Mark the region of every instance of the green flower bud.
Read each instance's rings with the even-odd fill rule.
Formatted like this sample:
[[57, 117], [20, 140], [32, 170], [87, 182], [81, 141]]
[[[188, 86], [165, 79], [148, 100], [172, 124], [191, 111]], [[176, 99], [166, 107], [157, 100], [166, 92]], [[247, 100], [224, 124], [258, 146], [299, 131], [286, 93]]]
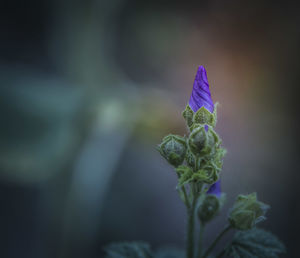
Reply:
[[220, 206], [221, 206], [219, 198], [214, 195], [209, 194], [205, 196], [205, 198], [199, 207], [198, 212], [198, 216], [199, 218], [202, 223], [206, 223], [213, 219], [219, 212], [220, 210]]
[[192, 109], [191, 109], [189, 105], [187, 105], [185, 109], [182, 113], [183, 116], [186, 121], [186, 122], [189, 128], [190, 127], [191, 127], [193, 123], [193, 119], [194, 113]]
[[207, 137], [206, 132], [204, 126], [200, 126], [196, 128], [191, 132], [188, 142], [190, 149], [193, 154], [197, 154], [201, 152], [206, 147], [207, 143]]
[[164, 137], [162, 142], [158, 147], [158, 149], [162, 156], [172, 165], [176, 167], [182, 164], [184, 160], [186, 153], [186, 142], [184, 138], [176, 135], [169, 135], [165, 137]]
[[247, 195], [239, 195], [236, 200], [234, 205], [229, 215], [229, 221], [232, 226], [233, 227], [240, 230], [248, 230], [252, 228], [258, 223], [265, 219], [265, 217], [264, 216], [269, 207], [269, 206], [261, 202], [257, 201], [257, 197], [255, 192], [251, 194]]
[[202, 126], [201, 125], [193, 129], [189, 137], [188, 144], [192, 153], [195, 155], [198, 155], [203, 156], [209, 154], [211, 151], [215, 146], [215, 145], [219, 144], [219, 138], [212, 128], [207, 126], [208, 125]]

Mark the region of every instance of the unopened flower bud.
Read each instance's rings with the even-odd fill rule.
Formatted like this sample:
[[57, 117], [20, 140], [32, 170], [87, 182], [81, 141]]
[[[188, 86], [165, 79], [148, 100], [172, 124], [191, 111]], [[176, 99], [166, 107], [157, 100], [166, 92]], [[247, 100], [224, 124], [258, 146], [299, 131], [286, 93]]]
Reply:
[[269, 206], [261, 202], [257, 201], [257, 197], [255, 192], [251, 194], [247, 195], [239, 195], [236, 200], [234, 205], [229, 215], [229, 221], [232, 227], [233, 227], [240, 230], [248, 230], [254, 227], [256, 224], [265, 219], [264, 215], [269, 207]]
[[203, 126], [204, 125], [199, 125], [198, 127], [194, 128], [189, 137], [188, 143], [191, 151], [194, 155], [202, 155], [202, 156], [210, 153], [215, 144], [219, 142], [219, 139], [215, 132], [210, 128], [212, 127], [207, 127], [207, 125]]
[[202, 107], [205, 107], [209, 112], [213, 113], [214, 109], [214, 106], [212, 101], [211, 94], [209, 89], [209, 85], [205, 68], [203, 66], [199, 66], [196, 75], [194, 82], [193, 87], [192, 93], [189, 101], [189, 105], [194, 112], [195, 112]]
[[162, 142], [158, 147], [158, 149], [163, 157], [172, 165], [176, 167], [182, 164], [184, 160], [186, 153], [186, 142], [184, 138], [176, 135], [169, 135], [165, 137], [164, 137]]
[[207, 194], [213, 194], [217, 196], [217, 197], [221, 197], [221, 182], [219, 179], [217, 182], [210, 186], [209, 190], [208, 188]]
[[207, 142], [207, 138], [206, 131], [204, 127], [205, 126], [200, 126], [196, 128], [195, 128], [190, 135], [188, 143], [191, 151], [193, 154], [197, 154], [201, 152], [205, 147]]
[[206, 194], [205, 198], [199, 207], [198, 212], [198, 216], [201, 222], [203, 223], [207, 223], [217, 215], [220, 209], [220, 200], [214, 195], [209, 195], [211, 194], [207, 195]]

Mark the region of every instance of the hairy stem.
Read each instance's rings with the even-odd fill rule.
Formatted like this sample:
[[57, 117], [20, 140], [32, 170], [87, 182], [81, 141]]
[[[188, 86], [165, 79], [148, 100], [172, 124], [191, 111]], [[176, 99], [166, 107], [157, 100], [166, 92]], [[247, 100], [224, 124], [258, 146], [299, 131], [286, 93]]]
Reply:
[[203, 245], [203, 236], [204, 232], [205, 224], [204, 224], [200, 222], [199, 238], [198, 241], [198, 249], [197, 258], [201, 258]]
[[198, 197], [197, 195], [193, 195], [193, 199], [192, 204], [188, 210], [188, 218], [187, 233], [186, 252], [187, 258], [193, 258], [194, 254], [194, 240], [195, 216], [195, 210]]
[[185, 201], [185, 203], [187, 207], [187, 209], [190, 209], [190, 202], [188, 197], [187, 194], [185, 186], [182, 186], [181, 189], [183, 193]]
[[214, 248], [219, 241], [225, 234], [226, 233], [231, 229], [231, 226], [229, 225], [225, 227], [219, 234], [211, 245], [206, 251], [203, 256], [203, 258], [206, 258], [209, 254]]

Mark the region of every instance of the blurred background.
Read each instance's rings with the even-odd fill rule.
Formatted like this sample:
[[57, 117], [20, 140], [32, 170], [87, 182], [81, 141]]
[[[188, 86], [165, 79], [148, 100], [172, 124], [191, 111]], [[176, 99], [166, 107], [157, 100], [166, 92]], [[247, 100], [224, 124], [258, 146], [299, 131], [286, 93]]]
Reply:
[[287, 257], [298, 257], [300, 208], [298, 204], [300, 191], [299, 186], [299, 82], [300, 50], [299, 10], [295, 4], [260, 1], [137, 1], [115, 0], [106, 1], [92, 0], [83, 1], [76, 0], [2, 1], [0, 10], [1, 30], [0, 55], [0, 256], [4, 258], [18, 257], [27, 258], [90, 258], [103, 257], [102, 247], [112, 241], [135, 240], [149, 241], [154, 248], [167, 245], [183, 247], [186, 215], [175, 189], [176, 177], [172, 169], [154, 148], [167, 133], [186, 134], [186, 129], [181, 113], [189, 99], [197, 66], [206, 66], [213, 100], [220, 103], [217, 129], [227, 150], [222, 175], [222, 188], [227, 194], [227, 204], [221, 216], [208, 226], [206, 243], [210, 242], [226, 220], [227, 208], [231, 206], [237, 194], [257, 191], [259, 199], [272, 205], [264, 227], [278, 235], [288, 248]]

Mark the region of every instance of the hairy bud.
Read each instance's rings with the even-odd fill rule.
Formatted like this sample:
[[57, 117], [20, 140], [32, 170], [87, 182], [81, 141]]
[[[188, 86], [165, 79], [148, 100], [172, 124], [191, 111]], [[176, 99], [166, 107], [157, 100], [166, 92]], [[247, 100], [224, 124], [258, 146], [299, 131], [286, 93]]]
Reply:
[[214, 146], [219, 143], [219, 139], [217, 135], [213, 130], [212, 128], [207, 126], [200, 125], [196, 127], [195, 127], [191, 133], [189, 137], [188, 144], [192, 153], [195, 155], [198, 155], [203, 156], [209, 154]]
[[172, 165], [176, 167], [182, 164], [184, 160], [186, 153], [187, 148], [186, 146], [186, 142], [184, 138], [176, 135], [169, 135], [165, 137], [164, 137], [162, 142], [158, 147], [158, 149], [162, 156]]
[[269, 206], [261, 202], [257, 201], [257, 197], [255, 192], [251, 194], [247, 195], [239, 195], [236, 200], [234, 205], [229, 215], [229, 221], [232, 227], [233, 227], [240, 230], [248, 230], [252, 228], [258, 223], [264, 220], [265, 218], [264, 216]]
[[200, 220], [202, 223], [206, 223], [213, 219], [219, 212], [221, 204], [219, 198], [218, 198], [214, 195], [206, 195], [205, 198], [199, 207], [198, 212], [198, 216]]

